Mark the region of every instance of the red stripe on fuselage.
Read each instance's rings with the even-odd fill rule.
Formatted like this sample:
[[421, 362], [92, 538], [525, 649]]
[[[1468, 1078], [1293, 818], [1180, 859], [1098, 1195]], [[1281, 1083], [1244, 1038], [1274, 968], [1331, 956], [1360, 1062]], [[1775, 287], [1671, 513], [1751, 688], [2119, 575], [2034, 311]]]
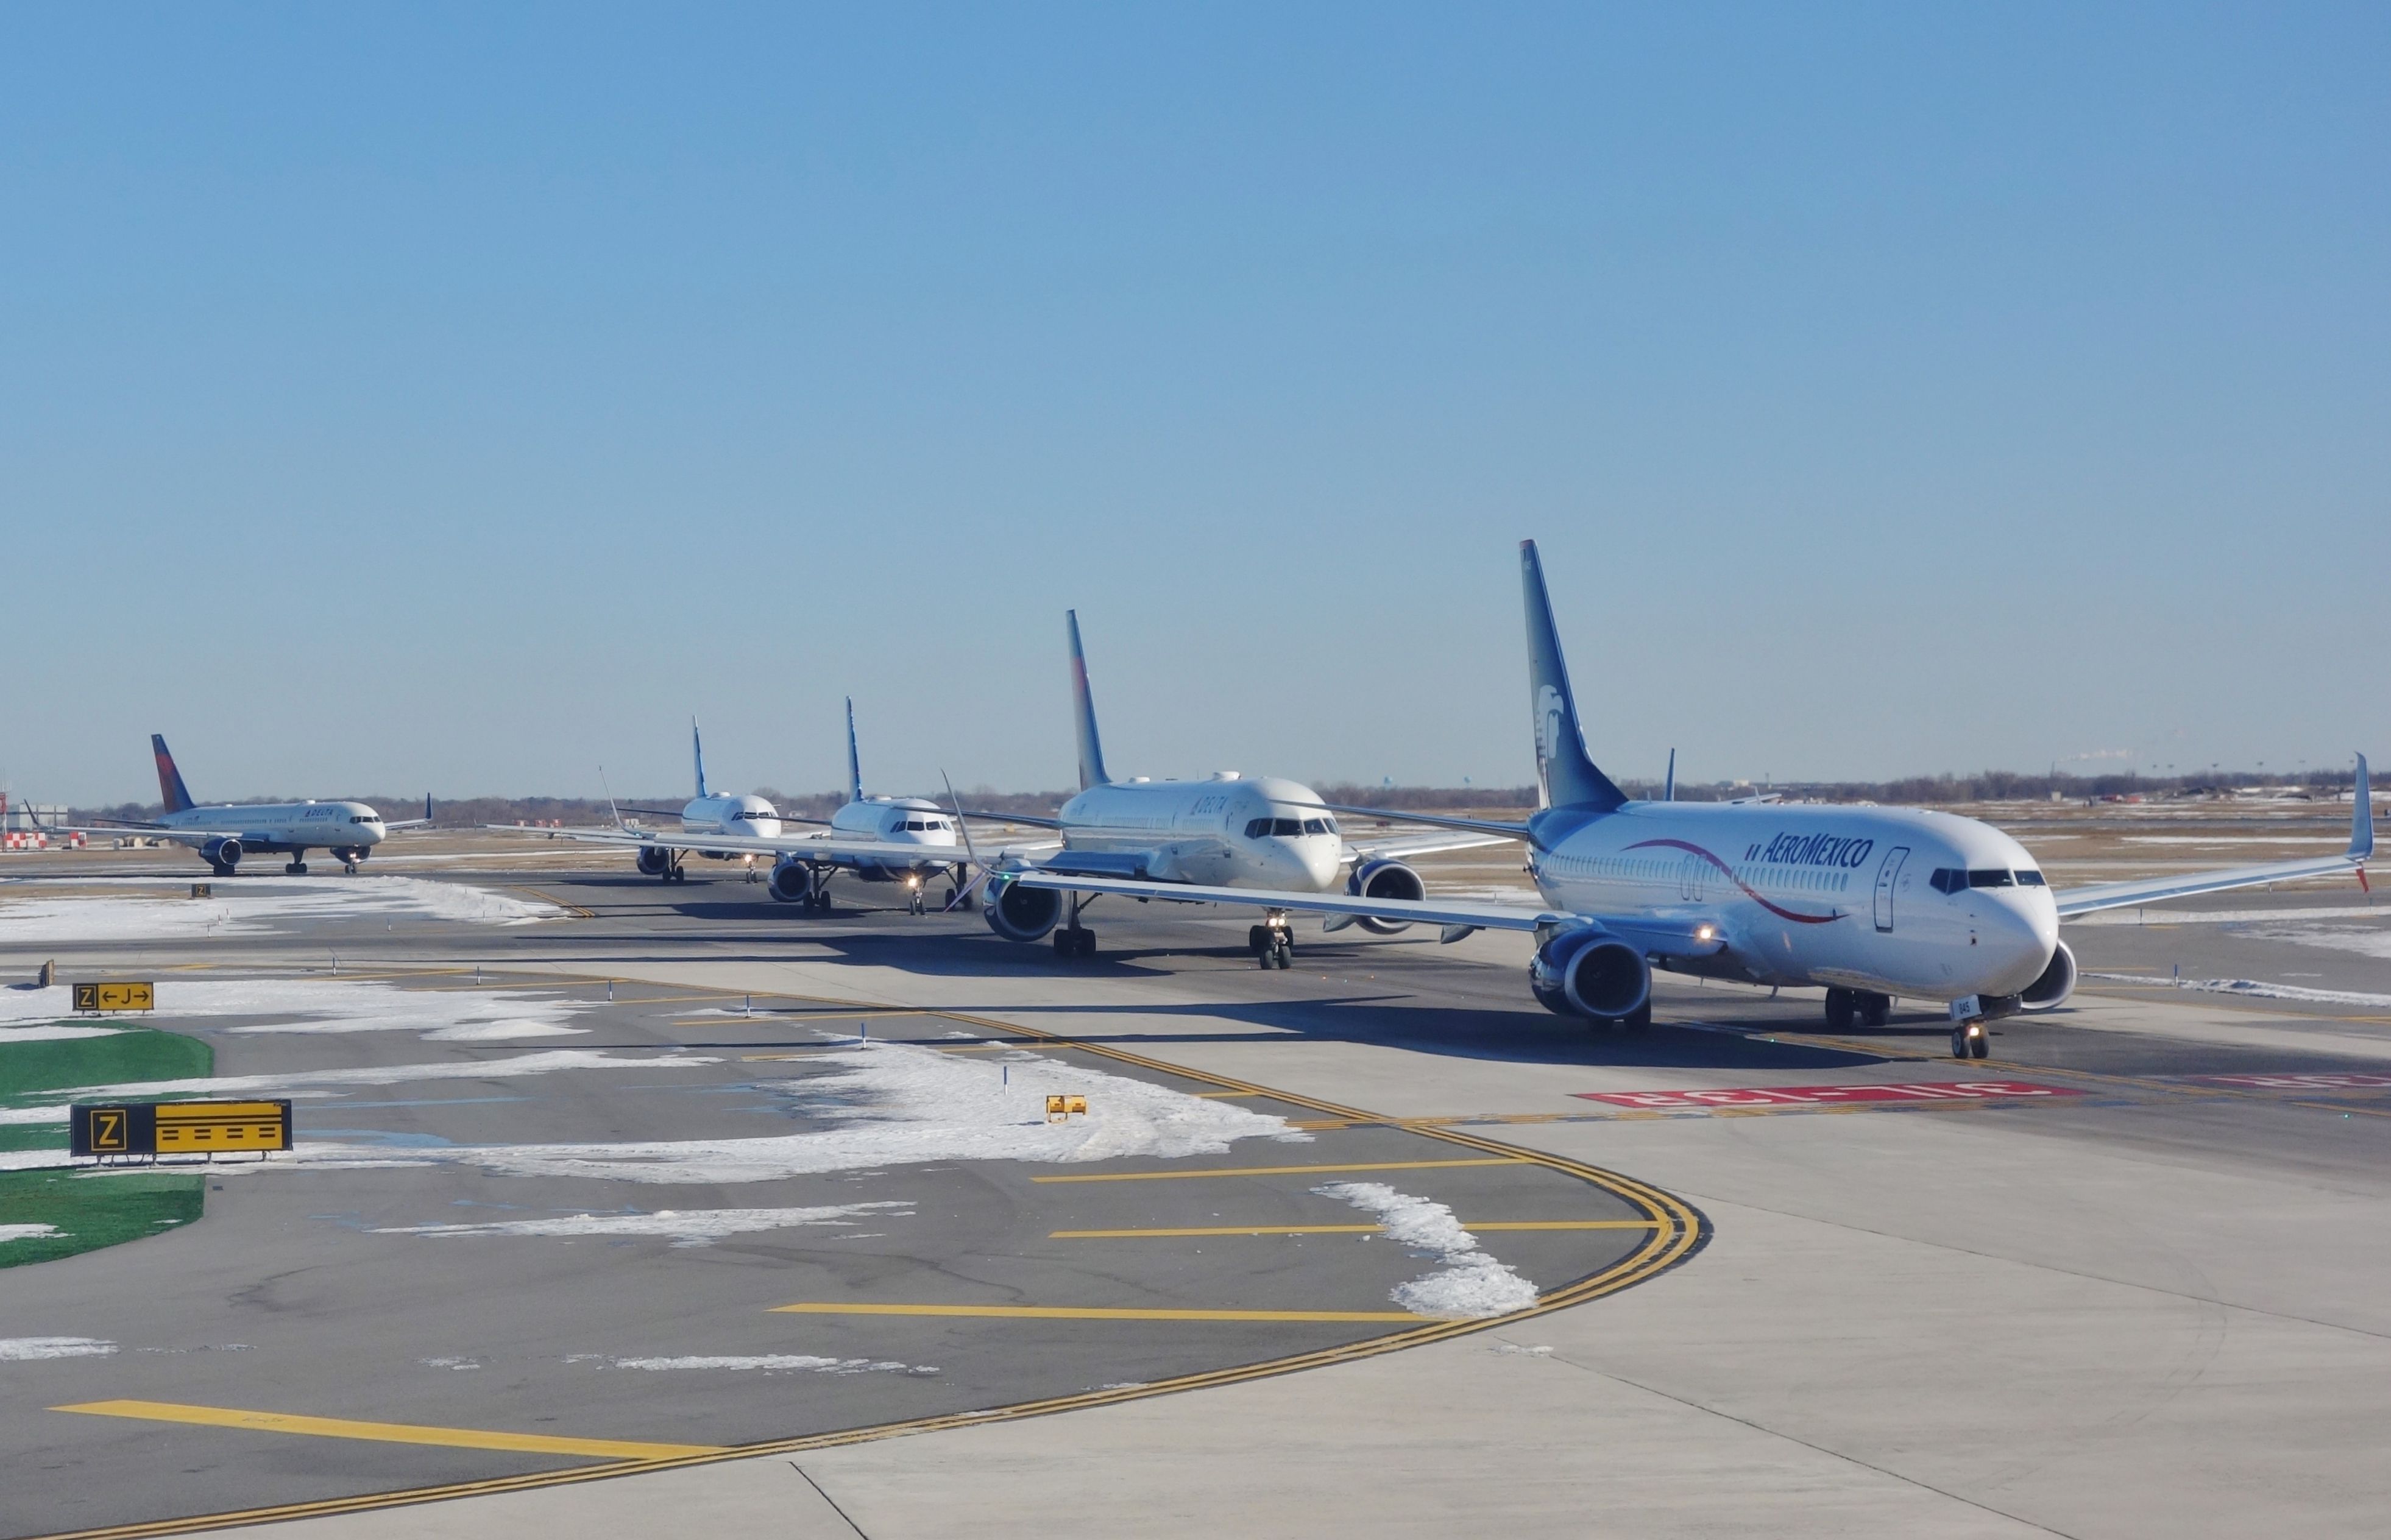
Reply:
[[1699, 856], [1707, 861], [1743, 892], [1774, 915], [1792, 922], [1807, 924], [1829, 923], [1841, 918], [1842, 915], [1808, 916], [1785, 909], [1769, 901], [1736, 876], [1730, 867], [1714, 854], [1697, 845], [1677, 839], [1657, 839], [1638, 842], [1626, 848], [1630, 850], [1655, 846], [1675, 848]]

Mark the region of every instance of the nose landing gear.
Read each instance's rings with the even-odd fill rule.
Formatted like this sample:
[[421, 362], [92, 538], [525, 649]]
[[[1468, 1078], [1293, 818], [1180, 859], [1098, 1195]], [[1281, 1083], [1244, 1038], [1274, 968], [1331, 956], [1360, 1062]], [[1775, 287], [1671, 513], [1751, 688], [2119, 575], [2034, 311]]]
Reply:
[[1259, 968], [1286, 969], [1291, 967], [1294, 949], [1291, 928], [1285, 910], [1267, 910], [1265, 923], [1249, 928], [1248, 945], [1257, 956]]

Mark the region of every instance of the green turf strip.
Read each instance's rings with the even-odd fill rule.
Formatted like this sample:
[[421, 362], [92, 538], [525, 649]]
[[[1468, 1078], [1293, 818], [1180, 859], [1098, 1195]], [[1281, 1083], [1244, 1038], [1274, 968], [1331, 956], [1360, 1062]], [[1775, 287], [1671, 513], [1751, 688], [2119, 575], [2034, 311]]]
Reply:
[[93, 1175], [50, 1171], [0, 1172], [0, 1235], [10, 1226], [48, 1225], [60, 1233], [0, 1240], [0, 1269], [50, 1261], [157, 1234], [197, 1221], [202, 1214], [205, 1179], [202, 1175], [159, 1172]]
[[[202, 1214], [205, 1176], [163, 1171], [88, 1176], [62, 1169], [0, 1172], [0, 1226], [48, 1225], [60, 1233], [0, 1240], [0, 1268], [49, 1261], [153, 1235], [194, 1222]], [[213, 1072], [213, 1048], [201, 1040], [166, 1032], [136, 1028], [98, 1036], [11, 1042], [6, 1029], [0, 1029], [0, 1098], [19, 1107], [45, 1105], [45, 1094], [80, 1086], [206, 1077]], [[0, 1150], [55, 1149], [64, 1168], [69, 1139], [67, 1124], [59, 1123], [0, 1123]]]
[[209, 1045], [198, 1039], [166, 1032], [136, 1028], [98, 1036], [11, 1042], [6, 1028], [0, 1028], [0, 1097], [20, 1097], [29, 1093], [97, 1084], [205, 1077], [213, 1072], [213, 1053]]

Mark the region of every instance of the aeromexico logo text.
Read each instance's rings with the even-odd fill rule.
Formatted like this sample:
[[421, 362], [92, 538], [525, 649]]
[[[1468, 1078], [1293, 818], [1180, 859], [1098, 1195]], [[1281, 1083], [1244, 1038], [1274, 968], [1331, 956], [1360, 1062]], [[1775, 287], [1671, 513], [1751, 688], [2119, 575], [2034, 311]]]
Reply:
[[1747, 851], [1745, 860], [1767, 864], [1855, 868], [1864, 864], [1874, 847], [1870, 839], [1817, 834], [1804, 835], [1781, 834], [1768, 842], [1752, 844]]

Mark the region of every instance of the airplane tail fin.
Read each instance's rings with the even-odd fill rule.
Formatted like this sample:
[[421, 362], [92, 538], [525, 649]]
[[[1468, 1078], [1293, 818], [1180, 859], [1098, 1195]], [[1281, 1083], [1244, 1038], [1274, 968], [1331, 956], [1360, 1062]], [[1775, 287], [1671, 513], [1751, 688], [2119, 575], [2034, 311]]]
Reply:
[[692, 717], [692, 745], [695, 782], [695, 797], [703, 801], [709, 796], [703, 760], [702, 742], [697, 721]]
[[2363, 753], [2357, 756], [2351, 842], [2347, 853], [2349, 856], [2362, 862], [2373, 853], [2374, 833], [2368, 761]]
[[165, 813], [176, 813], [187, 810], [196, 805], [162, 735], [152, 734], [153, 751]]
[[1592, 763], [1586, 752], [1535, 543], [1531, 540], [1520, 543], [1532, 701], [1540, 795], [1544, 805], [1609, 811], [1627, 802], [1623, 792]]
[[1076, 610], [1066, 612], [1081, 790], [1110, 782], [1105, 768]]
[[847, 738], [848, 787], [850, 802], [860, 802], [864, 796], [859, 766], [859, 756], [856, 731], [852, 698], [847, 698], [846, 701]]

